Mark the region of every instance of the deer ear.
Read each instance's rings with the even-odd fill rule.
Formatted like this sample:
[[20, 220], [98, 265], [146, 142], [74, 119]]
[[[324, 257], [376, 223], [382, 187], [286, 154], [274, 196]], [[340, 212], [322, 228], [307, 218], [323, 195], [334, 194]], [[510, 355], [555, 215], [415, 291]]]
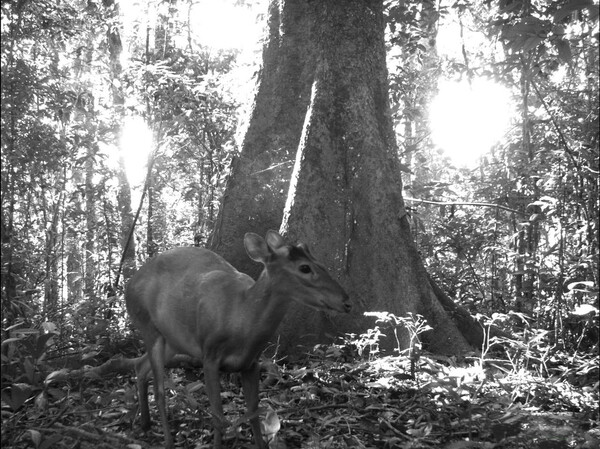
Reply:
[[264, 264], [268, 258], [270, 253], [267, 244], [264, 239], [260, 236], [254, 233], [246, 233], [244, 239], [244, 245], [247, 253], [250, 258], [255, 261], [260, 262]]
[[310, 252], [308, 245], [304, 243], [299, 243], [297, 246], [303, 250], [307, 255], [312, 256], [312, 254]]
[[269, 248], [274, 252], [275, 252], [280, 248], [284, 246], [285, 246], [285, 242], [283, 238], [277, 231], [269, 230], [266, 235], [266, 241]]

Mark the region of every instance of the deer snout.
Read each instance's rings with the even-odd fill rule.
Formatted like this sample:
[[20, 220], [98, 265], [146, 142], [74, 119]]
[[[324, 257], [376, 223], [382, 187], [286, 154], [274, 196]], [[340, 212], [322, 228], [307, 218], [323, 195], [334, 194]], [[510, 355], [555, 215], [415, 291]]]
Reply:
[[345, 292], [343, 294], [342, 304], [342, 308], [341, 312], [345, 313], [349, 313], [352, 309], [352, 305], [350, 301], [349, 295]]
[[320, 306], [316, 307], [327, 310], [334, 311], [341, 313], [347, 313], [351, 311], [352, 307], [348, 294], [344, 290], [339, 289], [335, 295], [329, 296], [329, 298], [320, 301]]

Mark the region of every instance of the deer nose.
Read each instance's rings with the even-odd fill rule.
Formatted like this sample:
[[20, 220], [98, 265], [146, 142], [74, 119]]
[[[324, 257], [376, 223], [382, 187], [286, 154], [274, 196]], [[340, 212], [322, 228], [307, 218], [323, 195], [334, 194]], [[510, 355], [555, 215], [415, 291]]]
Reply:
[[349, 313], [352, 309], [352, 305], [349, 298], [348, 294], [344, 292], [343, 306], [344, 310], [345, 313]]

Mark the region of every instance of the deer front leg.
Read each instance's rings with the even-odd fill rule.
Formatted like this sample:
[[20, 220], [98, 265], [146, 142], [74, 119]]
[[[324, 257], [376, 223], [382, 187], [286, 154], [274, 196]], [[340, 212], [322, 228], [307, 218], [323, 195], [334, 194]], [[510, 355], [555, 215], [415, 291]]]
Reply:
[[267, 449], [267, 446], [263, 439], [258, 413], [259, 395], [260, 365], [256, 361], [249, 369], [241, 372], [241, 376], [243, 391], [247, 406], [247, 414], [251, 416], [250, 421], [256, 445], [259, 449]]
[[203, 364], [204, 368], [205, 386], [207, 394], [213, 414], [214, 440], [213, 445], [214, 449], [221, 449], [222, 443], [222, 427], [224, 420], [223, 410], [220, 392], [221, 390], [219, 369], [217, 364], [205, 361]]

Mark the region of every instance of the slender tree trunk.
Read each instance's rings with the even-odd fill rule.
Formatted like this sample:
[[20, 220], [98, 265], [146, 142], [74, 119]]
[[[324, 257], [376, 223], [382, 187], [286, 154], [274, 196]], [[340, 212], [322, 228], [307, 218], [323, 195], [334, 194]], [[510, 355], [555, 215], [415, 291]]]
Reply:
[[[13, 236], [14, 230], [14, 214], [16, 201], [15, 190], [15, 175], [12, 166], [9, 162], [3, 169], [2, 178], [2, 192], [7, 192], [2, 195], [1, 226], [0, 240], [2, 244], [1, 262], [4, 269], [0, 270], [0, 274], [2, 281], [2, 329], [10, 327], [13, 323], [18, 314], [14, 310], [12, 305], [17, 293], [17, 278], [19, 274], [18, 264], [14, 259], [14, 240]], [[10, 134], [8, 146], [10, 155], [14, 154], [14, 134]]]
[[[518, 252], [516, 261], [517, 271], [515, 278], [517, 305], [518, 310], [529, 314], [534, 308], [533, 299], [536, 261], [535, 254], [539, 237], [539, 224], [537, 219], [526, 223], [520, 223], [517, 239], [517, 248]], [[524, 56], [522, 61], [521, 90], [522, 99], [521, 110], [521, 155], [525, 170], [534, 162], [534, 146], [531, 140], [531, 121], [529, 117], [530, 75], [531, 65], [529, 56]], [[533, 180], [526, 171], [524, 175], [525, 189], [522, 208], [531, 215], [540, 212], [539, 207], [532, 209], [529, 205], [538, 199], [538, 190], [535, 177]]]
[[156, 245], [154, 239], [154, 229], [153, 225], [154, 221], [154, 191], [152, 177], [150, 171], [149, 171], [147, 176], [150, 178], [147, 185], [148, 210], [147, 215], [146, 238], [147, 246], [146, 250], [148, 258], [153, 257], [156, 253]]
[[[207, 226], [206, 207], [208, 199], [208, 195], [204, 187], [212, 183], [206, 179], [212, 180], [212, 176], [210, 172], [210, 168], [212, 165], [212, 151], [207, 151], [209, 158], [209, 164], [202, 162], [200, 163], [197, 205], [197, 221], [194, 232], [194, 246], [202, 247], [206, 247], [206, 235], [205, 231]], [[209, 168], [204, 168], [208, 165]], [[201, 133], [204, 135], [207, 133]]]
[[[84, 214], [79, 192], [75, 192], [71, 197], [66, 214], [67, 220], [65, 220], [66, 245], [67, 291], [67, 303], [70, 305], [78, 304], [83, 297], [83, 270], [84, 264], [82, 260], [81, 239], [81, 228], [79, 224]], [[72, 180], [77, 185], [82, 184], [82, 179], [80, 167], [74, 167], [72, 171]]]
[[85, 163], [85, 204], [86, 214], [85, 253], [84, 288], [86, 297], [90, 301], [94, 302], [96, 297], [95, 292], [95, 274], [97, 271], [95, 260], [96, 238], [96, 228], [97, 224], [95, 195], [96, 191], [93, 181], [94, 173], [93, 149], [88, 147], [88, 157]]
[[[2, 157], [1, 172], [0, 207], [1, 226], [0, 239], [2, 246], [0, 254], [1, 269], [0, 274], [2, 293], [1, 309], [2, 325], [2, 338], [7, 337], [8, 333], [4, 329], [10, 328], [18, 314], [13, 307], [17, 292], [17, 281], [19, 274], [18, 263], [15, 259], [14, 217], [17, 198], [16, 193], [17, 171], [13, 166], [13, 158], [16, 153], [15, 148], [18, 137], [17, 128], [18, 119], [15, 109], [11, 108], [8, 112], [9, 126], [2, 130], [3, 147], [6, 152], [6, 158]], [[14, 37], [16, 33], [16, 25], [14, 21], [10, 21], [8, 25], [10, 29], [8, 42], [2, 42], [6, 50], [6, 56], [5, 68], [7, 75], [15, 72], [15, 59], [14, 52], [16, 45]], [[5, 86], [8, 96], [7, 100], [13, 105], [18, 104], [18, 91], [15, 87], [15, 76], [7, 76], [7, 82]], [[3, 355], [8, 349], [8, 344], [1, 348]]]
[[[129, 234], [133, 225], [133, 212], [131, 208], [131, 190], [125, 169], [125, 163], [122, 156], [119, 159], [119, 165], [117, 176], [119, 183], [118, 208], [121, 219], [120, 236], [121, 247], [123, 252], [123, 277], [126, 282], [136, 271], [135, 258], [135, 239], [129, 240]], [[108, 19], [112, 24], [106, 31], [110, 61], [110, 67], [111, 77], [113, 81], [111, 90], [113, 103], [116, 113], [123, 117], [125, 100], [120, 81], [122, 69], [121, 64], [121, 54], [123, 50], [120, 33], [121, 25], [119, 21], [119, 3], [114, 0], [104, 0], [104, 8], [111, 8], [107, 14]], [[122, 131], [120, 126], [115, 131], [115, 136], [120, 136]]]
[[61, 210], [62, 200], [62, 196], [65, 190], [65, 183], [63, 173], [60, 171], [54, 183], [49, 182], [47, 187], [42, 190], [41, 195], [44, 220], [46, 224], [45, 231], [45, 245], [44, 252], [45, 264], [44, 297], [43, 314], [45, 319], [53, 319], [58, 305], [58, 250], [59, 234], [58, 227]]
[[[132, 276], [136, 269], [135, 256], [135, 239], [129, 240], [129, 234], [133, 225], [133, 214], [131, 204], [131, 188], [127, 179], [123, 157], [119, 157], [119, 167], [117, 172], [118, 184], [118, 207], [120, 218], [120, 239], [123, 256], [123, 277], [125, 282]], [[122, 70], [120, 60], [123, 48], [120, 34], [121, 24], [119, 20], [119, 2], [114, 0], [106, 0], [102, 3], [107, 10], [107, 18], [111, 26], [107, 27], [107, 38], [110, 61], [111, 91], [113, 105], [116, 114], [123, 118], [124, 95], [122, 91], [120, 81]], [[117, 125], [114, 131], [117, 141], [122, 132], [121, 126]]]
[[129, 235], [134, 222], [131, 204], [131, 189], [125, 173], [123, 161], [121, 157], [119, 170], [117, 174], [119, 182], [118, 207], [121, 221], [120, 226], [120, 240], [122, 251], [124, 252], [123, 259], [123, 278], [125, 282], [130, 279], [136, 270], [135, 251], [135, 239], [129, 239]]

